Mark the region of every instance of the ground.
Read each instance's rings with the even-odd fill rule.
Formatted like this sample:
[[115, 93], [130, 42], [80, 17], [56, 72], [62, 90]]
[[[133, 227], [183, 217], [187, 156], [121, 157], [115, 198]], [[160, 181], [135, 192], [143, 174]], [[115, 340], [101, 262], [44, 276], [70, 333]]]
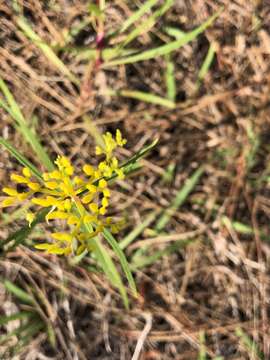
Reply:
[[[41, 224], [22, 242], [8, 251], [3, 246], [0, 261], [0, 351], [2, 359], [145, 359], [270, 359], [269, 304], [270, 287], [269, 276], [270, 157], [269, 137], [270, 133], [269, 101], [270, 85], [270, 5], [268, 1], [252, 0], [186, 0], [158, 2], [124, 32], [117, 33], [122, 24], [148, 1], [126, 1], [118, 0], [107, 2], [103, 16], [98, 8], [103, 2], [57, 0], [53, 1], [18, 0], [0, 2], [0, 75], [13, 95], [31, 129], [39, 138], [52, 159], [59, 154], [68, 156], [78, 169], [87, 161], [96, 164], [95, 143], [99, 132], [121, 130], [127, 141], [126, 147], [118, 152], [119, 159], [123, 161], [157, 138], [158, 143], [141, 162], [141, 167], [124, 180], [118, 180], [114, 186], [112, 213], [125, 218], [125, 228], [116, 236], [119, 242], [135, 229], [139, 230], [125, 251], [132, 268], [139, 294], [137, 298], [129, 294], [130, 308], [126, 310], [118, 292], [101, 272], [96, 271], [94, 259], [88, 258], [76, 265], [68, 258], [46, 254], [33, 248], [33, 243], [48, 236], [48, 225]], [[139, 54], [171, 42], [196, 28], [219, 11], [211, 25], [189, 42], [169, 54], [126, 64], [113, 64], [115, 60], [129, 55], [104, 60], [105, 49], [120, 46], [130, 33], [167, 4], [169, 8], [124, 47]], [[1, 105], [0, 134], [39, 168], [45, 170], [12, 115]], [[0, 236], [3, 242], [11, 234], [26, 224], [21, 212], [6, 208], [0, 211]], [[1, 185], [8, 186], [10, 173], [21, 168], [19, 164], [2, 146], [0, 164]], [[31, 316], [3, 323], [4, 316], [29, 311]], [[210, 46], [214, 54], [204, 74], [201, 70]], [[165, 210], [166, 221], [162, 226], [158, 220]], [[7, 100], [1, 86], [0, 105]], [[35, 297], [34, 303], [22, 297], [27, 294]], [[175, 81], [171, 88], [167, 81]], [[98, 48], [95, 54], [89, 50]]]

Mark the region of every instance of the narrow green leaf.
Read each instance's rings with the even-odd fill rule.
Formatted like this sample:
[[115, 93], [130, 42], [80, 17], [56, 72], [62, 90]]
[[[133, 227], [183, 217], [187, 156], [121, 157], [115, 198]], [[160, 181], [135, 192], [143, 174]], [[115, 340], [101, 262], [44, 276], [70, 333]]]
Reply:
[[33, 131], [29, 128], [27, 123], [19, 107], [12, 94], [9, 90], [3, 79], [0, 78], [0, 89], [3, 93], [5, 97], [8, 104], [1, 100], [0, 101], [0, 107], [3, 107], [11, 116], [15, 122], [17, 128], [23, 135], [25, 140], [29, 143], [39, 159], [45, 167], [49, 170], [53, 170], [54, 166], [49, 157], [47, 153], [41, 144], [39, 140], [37, 135], [33, 133]]
[[140, 6], [138, 10], [131, 15], [128, 19], [124, 21], [120, 30], [120, 34], [121, 33], [125, 32], [128, 28], [138, 20], [155, 5], [158, 1], [159, 0], [148, 0], [141, 6]]
[[98, 5], [94, 4], [89, 4], [88, 7], [90, 13], [98, 17], [100, 17], [103, 13], [99, 7]]
[[154, 211], [150, 213], [142, 223], [137, 226], [127, 235], [122, 240], [119, 244], [119, 246], [122, 250], [124, 249], [134, 241], [144, 230], [146, 228], [155, 220], [159, 212], [160, 211]]
[[258, 346], [253, 339], [251, 339], [239, 326], [235, 331], [236, 336], [238, 336], [239, 337], [243, 347], [244, 347], [252, 359], [254, 358], [256, 359], [263, 360], [264, 358], [264, 356], [260, 350]]
[[173, 37], [178, 40], [182, 38], [186, 33], [181, 30], [177, 28], [171, 27], [165, 27], [164, 30], [168, 35]]
[[39, 180], [43, 181], [42, 175], [36, 167], [26, 158], [18, 151], [6, 140], [1, 137], [0, 138], [0, 144], [4, 146], [10, 153], [10, 154], [16, 158], [16, 159], [21, 165], [29, 168], [35, 177], [36, 176]]
[[34, 303], [34, 299], [26, 292], [8, 280], [4, 280], [4, 285], [6, 289], [20, 300], [25, 303], [29, 304], [33, 304]]
[[166, 209], [159, 219], [155, 227], [155, 231], [159, 232], [162, 231], [167, 224], [174, 213], [185, 201], [190, 193], [194, 188], [202, 175], [204, 171], [203, 167], [200, 167], [193, 173], [191, 177], [187, 180], [182, 189], [179, 190], [176, 196], [171, 204], [168, 209]]
[[134, 296], [137, 296], [137, 292], [135, 283], [126, 258], [122, 250], [117, 242], [113, 236], [108, 229], [105, 228], [103, 231], [103, 234], [105, 238], [108, 242], [118, 257], [129, 284], [130, 287], [133, 292]]
[[175, 108], [175, 103], [168, 99], [157, 96], [150, 93], [143, 92], [139, 91], [125, 90], [121, 90], [119, 91], [110, 91], [110, 95], [116, 95], [124, 97], [131, 98], [149, 103], [166, 107], [171, 109]]
[[4, 325], [10, 322], [10, 321], [19, 320], [28, 319], [32, 317], [33, 315], [33, 313], [32, 312], [22, 311], [10, 315], [0, 316], [0, 325]]
[[151, 144], [147, 145], [140, 150], [136, 153], [128, 160], [121, 165], [121, 169], [122, 167], [125, 172], [128, 167], [128, 166], [135, 163], [141, 159], [147, 154], [157, 145], [158, 141], [158, 139], [155, 139]]
[[147, 60], [168, 54], [176, 50], [185, 45], [194, 39], [208, 28], [220, 14], [221, 10], [212, 16], [201, 25], [194, 30], [185, 34], [183, 37], [178, 40], [169, 43], [159, 47], [139, 53], [140, 54], [130, 56], [128, 57], [122, 58], [108, 62], [102, 66], [106, 68], [119, 65], [133, 63]]
[[207, 356], [205, 344], [205, 335], [204, 331], [201, 331], [199, 334], [200, 345], [200, 349], [199, 353], [198, 360], [207, 360]]
[[136, 252], [132, 259], [131, 265], [131, 269], [135, 271], [136, 270], [140, 268], [143, 268], [152, 264], [159, 260], [161, 257], [169, 255], [175, 252], [180, 249], [185, 247], [189, 244], [194, 241], [193, 239], [190, 239], [186, 240], [181, 240], [177, 241], [161, 250], [159, 250], [155, 252], [151, 255], [145, 255], [145, 252], [136, 255]]
[[[91, 238], [88, 242], [88, 247], [90, 251], [94, 254], [97, 261], [108, 278], [113, 286], [115, 286], [119, 291], [122, 297], [123, 303], [128, 310], [129, 304], [127, 294], [120, 275], [117, 270], [108, 252], [104, 246], [103, 246], [98, 238]], [[89, 223], [83, 225], [84, 229], [90, 234], [92, 233], [93, 229], [92, 225]], [[82, 217], [82, 211], [77, 204], [77, 209]]]
[[[32, 223], [31, 226], [27, 225], [22, 227], [22, 228], [8, 236], [8, 238], [0, 242], [0, 249], [4, 249], [5, 253], [6, 252], [13, 250], [17, 246], [23, 243], [26, 239], [29, 236], [36, 226], [38, 224], [45, 221], [45, 218], [49, 211], [49, 210], [50, 209], [46, 208], [38, 212], [38, 213], [35, 219]], [[7, 247], [7, 249], [4, 248]]]
[[21, 336], [19, 346], [21, 348], [25, 346], [29, 343], [30, 340], [34, 338], [36, 334], [38, 334], [40, 330], [44, 328], [45, 326], [44, 322], [40, 319], [28, 325], [27, 329], [25, 331]]
[[214, 58], [216, 51], [216, 45], [213, 43], [211, 43], [208, 50], [207, 54], [199, 71], [198, 76], [198, 82], [203, 81], [214, 59]]
[[[24, 331], [26, 331], [29, 327], [29, 322], [27, 322], [27, 323], [20, 326], [12, 331], [11, 331], [7, 334], [0, 336], [0, 344], [2, 344], [8, 340], [10, 338], [15, 335], [19, 337], [22, 335]], [[13, 346], [12, 351], [14, 351], [14, 347]]]
[[174, 2], [174, 0], [166, 0], [164, 4], [156, 11], [144, 21], [140, 24], [126, 36], [119, 48], [119, 51], [132, 41], [144, 33], [145, 33], [151, 30], [151, 28], [155, 25], [158, 20], [164, 13], [170, 9]]
[[100, 242], [98, 239], [91, 239], [91, 248], [94, 253], [99, 264], [106, 275], [111, 282], [113, 286], [115, 286], [119, 291], [122, 297], [123, 301], [124, 304], [127, 309], [129, 308], [129, 303], [125, 287], [124, 286], [120, 276], [110, 256], [106, 249]]
[[175, 69], [174, 64], [171, 60], [171, 57], [169, 53], [165, 58], [166, 60], [166, 71], [165, 76], [167, 91], [167, 98], [174, 103], [176, 98], [176, 89], [175, 74]]

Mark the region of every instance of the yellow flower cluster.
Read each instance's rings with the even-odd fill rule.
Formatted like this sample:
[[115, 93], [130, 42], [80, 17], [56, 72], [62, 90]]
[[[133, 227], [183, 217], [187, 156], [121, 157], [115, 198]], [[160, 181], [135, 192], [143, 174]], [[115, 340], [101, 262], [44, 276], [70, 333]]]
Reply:
[[[32, 174], [29, 168], [23, 168], [22, 174], [11, 174], [11, 180], [16, 183], [24, 185], [27, 190], [23, 192], [19, 192], [15, 188], [5, 187], [1, 190], [9, 196], [2, 203], [2, 207], [20, 204], [23, 201], [29, 201], [33, 207], [34, 205], [50, 209], [45, 219], [48, 223], [50, 220], [61, 219], [71, 228], [68, 232], [57, 232], [51, 234], [54, 243], [46, 243], [35, 245], [37, 249], [45, 250], [49, 253], [60, 254], [79, 254], [88, 248], [89, 240], [98, 234], [103, 231], [104, 227], [108, 227], [114, 233], [118, 232], [122, 225], [122, 221], [116, 222], [110, 217], [106, 216], [107, 211], [111, 194], [108, 185], [107, 179], [116, 174], [120, 180], [124, 178], [123, 170], [119, 167], [117, 158], [113, 154], [117, 146], [124, 146], [126, 140], [122, 138], [121, 132], [117, 130], [115, 138], [108, 132], [103, 135], [104, 146], [96, 148], [96, 155], [105, 155], [105, 159], [99, 163], [98, 168], [86, 163], [82, 169], [84, 173], [80, 176], [74, 175], [74, 168], [68, 159], [63, 156], [59, 156], [55, 162], [57, 169], [51, 172], [43, 174], [43, 181], [34, 181]], [[27, 212], [26, 218], [30, 226], [36, 215], [32, 212]], [[93, 233], [86, 232], [84, 226], [88, 224]]]

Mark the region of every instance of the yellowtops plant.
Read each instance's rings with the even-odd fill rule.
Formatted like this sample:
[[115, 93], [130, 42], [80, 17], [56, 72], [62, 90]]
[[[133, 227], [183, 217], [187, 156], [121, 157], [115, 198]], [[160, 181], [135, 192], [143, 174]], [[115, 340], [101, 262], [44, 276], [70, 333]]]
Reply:
[[[25, 215], [30, 227], [34, 220], [39, 207], [45, 208], [49, 209], [46, 217], [46, 221], [55, 220], [62, 220], [68, 231], [51, 233], [52, 243], [44, 243], [34, 246], [38, 249], [45, 250], [49, 253], [64, 255], [72, 254], [77, 255], [81, 254], [84, 250], [91, 250], [91, 242], [88, 241], [103, 231], [105, 227], [110, 229], [111, 233], [116, 233], [122, 225], [122, 221], [114, 221], [114, 219], [106, 215], [108, 209], [111, 193], [109, 187], [108, 180], [112, 175], [116, 175], [119, 179], [124, 179], [124, 172], [119, 166], [118, 161], [114, 154], [115, 149], [119, 146], [122, 147], [126, 144], [126, 140], [122, 138], [120, 130], [117, 130], [115, 138], [109, 131], [103, 135], [104, 147], [96, 146], [96, 155], [104, 155], [104, 160], [100, 162], [97, 167], [90, 164], [85, 164], [80, 175], [75, 175], [75, 170], [68, 158], [64, 156], [58, 156], [55, 162], [57, 168], [51, 172], [43, 173], [42, 180], [34, 180], [32, 172], [28, 167], [24, 167], [21, 174], [11, 174], [11, 180], [16, 184], [21, 184], [25, 186], [25, 191], [19, 191], [14, 187], [3, 187], [3, 192], [8, 195], [2, 202], [2, 207], [15, 206], [28, 201], [32, 210]], [[91, 233], [84, 231], [86, 225], [92, 229]]]

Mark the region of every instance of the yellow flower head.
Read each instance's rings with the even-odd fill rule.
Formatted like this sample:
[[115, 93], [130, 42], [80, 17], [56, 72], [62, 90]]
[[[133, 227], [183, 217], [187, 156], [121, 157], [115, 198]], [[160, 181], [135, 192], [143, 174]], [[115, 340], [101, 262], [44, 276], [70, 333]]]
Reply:
[[[52, 243], [45, 243], [36, 245], [37, 249], [44, 250], [52, 254], [64, 255], [73, 254], [79, 254], [85, 250], [89, 249], [88, 241], [103, 231], [104, 227], [108, 227], [114, 232], [119, 230], [119, 224], [106, 216], [109, 206], [110, 194], [108, 179], [114, 174], [120, 179], [124, 177], [123, 170], [119, 167], [117, 158], [113, 154], [116, 148], [124, 146], [126, 142], [122, 137], [120, 130], [117, 130], [115, 137], [109, 132], [103, 135], [104, 147], [97, 147], [96, 154], [101, 155], [105, 155], [105, 160], [101, 161], [97, 167], [87, 164], [83, 165], [82, 170], [82, 174], [74, 175], [74, 168], [69, 159], [64, 156], [58, 156], [55, 162], [57, 168], [50, 172], [42, 173], [42, 180], [34, 181], [32, 171], [28, 167], [23, 168], [21, 174], [11, 174], [11, 181], [17, 184], [22, 184], [29, 189], [21, 193], [12, 187], [4, 187], [2, 190], [7, 196], [0, 206], [5, 207], [19, 204], [23, 201], [28, 201], [31, 209], [26, 215], [26, 219], [30, 227], [34, 220], [36, 210], [32, 209], [37, 207], [48, 208], [48, 212], [46, 216], [46, 221], [57, 220], [63, 222], [65, 227], [69, 227], [69, 231], [64, 233], [60, 232], [52, 233]], [[83, 232], [83, 224], [90, 224], [93, 229], [91, 234]]]

